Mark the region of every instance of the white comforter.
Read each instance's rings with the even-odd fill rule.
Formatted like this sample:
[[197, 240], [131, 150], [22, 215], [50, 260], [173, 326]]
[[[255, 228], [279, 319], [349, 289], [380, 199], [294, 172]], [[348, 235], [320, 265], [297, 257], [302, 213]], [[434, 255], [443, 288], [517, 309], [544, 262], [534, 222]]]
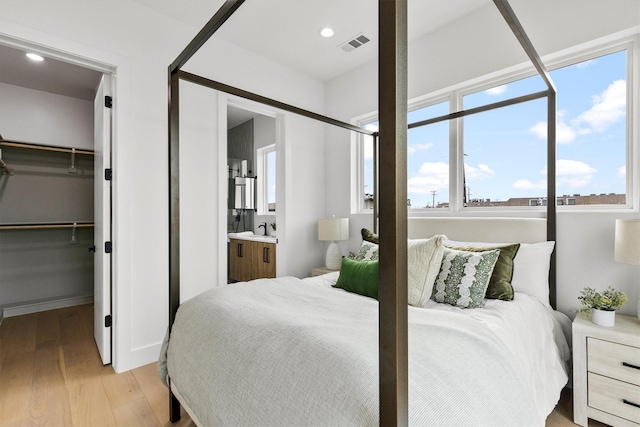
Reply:
[[[378, 425], [378, 304], [376, 300], [331, 288], [334, 275], [302, 280], [294, 278], [264, 279], [213, 289], [181, 305], [174, 323], [166, 357], [169, 377], [186, 404], [202, 425], [295, 426]], [[529, 297], [520, 296], [513, 302], [490, 302], [485, 309], [462, 310], [435, 303], [426, 309], [409, 308], [409, 421], [411, 425], [494, 426], [543, 426], [548, 413], [552, 410], [567, 379], [563, 369], [559, 350], [553, 341], [553, 323], [546, 307]]]

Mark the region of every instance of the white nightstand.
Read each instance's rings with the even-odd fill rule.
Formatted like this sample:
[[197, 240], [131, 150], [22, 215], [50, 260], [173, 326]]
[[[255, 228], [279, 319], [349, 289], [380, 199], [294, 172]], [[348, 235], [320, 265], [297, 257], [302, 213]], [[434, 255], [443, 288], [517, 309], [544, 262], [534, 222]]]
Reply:
[[338, 271], [340, 270], [332, 270], [325, 267], [318, 267], [311, 270], [311, 276], [316, 276], [333, 272]]
[[609, 328], [596, 325], [579, 313], [573, 321], [573, 390], [574, 422], [582, 426], [587, 426], [587, 419], [591, 418], [615, 426], [640, 426], [640, 322], [637, 317], [626, 316], [617, 314], [614, 327]]

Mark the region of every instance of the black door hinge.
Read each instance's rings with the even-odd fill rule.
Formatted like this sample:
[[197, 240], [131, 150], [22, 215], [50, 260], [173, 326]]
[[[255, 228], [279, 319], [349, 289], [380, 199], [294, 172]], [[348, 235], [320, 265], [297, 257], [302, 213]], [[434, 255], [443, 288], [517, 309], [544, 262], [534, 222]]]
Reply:
[[105, 96], [105, 107], [108, 108], [112, 108], [112, 96]]
[[105, 168], [105, 180], [110, 181], [112, 180], [112, 170], [111, 168], [107, 168], [106, 170]]
[[112, 242], [108, 241], [106, 242], [105, 243], [105, 253], [111, 253], [112, 251]]
[[111, 327], [112, 325], [112, 316], [110, 315], [106, 315], [105, 318], [105, 327]]

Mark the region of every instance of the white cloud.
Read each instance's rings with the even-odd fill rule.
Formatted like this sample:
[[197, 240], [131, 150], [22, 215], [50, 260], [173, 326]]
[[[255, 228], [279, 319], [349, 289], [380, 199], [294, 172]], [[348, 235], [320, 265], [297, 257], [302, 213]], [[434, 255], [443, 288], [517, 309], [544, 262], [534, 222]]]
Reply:
[[596, 60], [592, 59], [593, 60], [589, 60], [585, 61], [575, 64], [576, 67], [581, 69], [582, 68], [586, 68], [596, 63]]
[[605, 130], [613, 124], [625, 116], [626, 110], [626, 82], [623, 80], [616, 80], [608, 86], [608, 87], [602, 94], [592, 96], [593, 106], [588, 110], [579, 115], [575, 122], [578, 124], [585, 124], [598, 133]]
[[478, 164], [477, 167], [470, 166], [470, 165], [465, 163], [464, 168], [465, 166], [465, 172], [467, 179], [475, 179], [475, 180], [487, 178], [487, 177], [492, 175], [496, 172], [487, 165], [485, 164]]
[[[576, 160], [558, 159], [556, 162], [556, 177], [558, 186], [583, 187], [590, 183], [597, 170], [584, 162]], [[535, 182], [527, 179], [519, 179], [512, 184], [512, 188], [522, 190], [541, 190], [546, 189], [547, 183], [546, 179]], [[548, 171], [544, 169], [540, 171], [541, 175], [546, 176]]]
[[626, 178], [626, 166], [624, 165], [622, 166], [620, 166], [617, 170], [618, 177], [622, 178]]
[[593, 174], [598, 171], [584, 162], [576, 160], [558, 159], [556, 163], [556, 168], [557, 184], [559, 185], [573, 187], [583, 187], [590, 183], [593, 177]]
[[407, 150], [408, 154], [413, 154], [418, 151], [425, 150], [427, 150], [433, 147], [435, 145], [432, 143], [419, 143], [417, 144], [411, 144], [411, 145], [407, 147]]
[[[573, 142], [578, 135], [587, 134], [594, 132], [603, 132], [616, 122], [624, 117], [626, 113], [626, 82], [623, 80], [617, 80], [610, 84], [606, 90], [601, 94], [592, 96], [593, 105], [590, 109], [583, 112], [575, 119], [571, 120], [569, 124], [563, 121], [564, 111], [558, 113], [556, 124], [556, 142], [559, 144], [567, 144]], [[529, 128], [529, 132], [541, 139], [547, 140], [547, 121], [540, 121]]]
[[573, 176], [591, 174], [595, 173], [597, 170], [582, 161], [576, 160], [558, 159], [556, 163], [556, 174], [565, 176]]
[[367, 160], [372, 160], [373, 158], [373, 138], [369, 136], [366, 136], [364, 140], [364, 159]]
[[427, 194], [435, 190], [448, 188], [449, 182], [449, 164], [442, 162], [434, 162], [432, 163], [423, 163], [419, 170], [417, 175], [408, 179], [408, 194]]
[[[581, 129], [578, 127], [573, 127], [567, 124], [563, 119], [566, 113], [565, 111], [560, 111], [557, 113], [556, 128], [556, 144], [568, 144], [574, 141], [578, 134], [583, 134], [591, 132], [587, 129]], [[539, 138], [545, 140], [547, 139], [547, 121], [541, 121], [529, 128], [529, 132], [535, 135]]]
[[542, 190], [546, 189], [547, 184], [546, 180], [540, 180], [537, 182], [533, 182], [529, 180], [523, 179], [519, 179], [512, 184], [512, 188], [520, 190]]
[[502, 85], [492, 88], [491, 88], [485, 91], [486, 94], [491, 95], [499, 95], [505, 93], [507, 90], [507, 85]]

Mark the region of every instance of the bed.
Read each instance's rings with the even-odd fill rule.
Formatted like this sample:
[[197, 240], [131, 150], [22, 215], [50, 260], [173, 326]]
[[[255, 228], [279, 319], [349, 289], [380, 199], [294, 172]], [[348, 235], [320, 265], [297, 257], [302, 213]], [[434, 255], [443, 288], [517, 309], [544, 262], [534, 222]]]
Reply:
[[[173, 62], [168, 69], [169, 97], [169, 329], [160, 360], [161, 378], [170, 385], [170, 421], [178, 421], [181, 403], [199, 425], [236, 424], [280, 425], [291, 424], [421, 425], [438, 423], [464, 425], [542, 425], [567, 377], [561, 366], [566, 360], [566, 342], [558, 330], [567, 321], [552, 310], [555, 305], [555, 259], [552, 251], [542, 268], [527, 269], [546, 284], [538, 296], [520, 292], [508, 303], [514, 313], [495, 325], [486, 319], [500, 317], [493, 306], [506, 306], [499, 301], [471, 311], [488, 313], [485, 320], [441, 308], [424, 299], [425, 307], [406, 307], [416, 270], [410, 267], [411, 249], [406, 238], [428, 240], [441, 233], [461, 243], [555, 242], [555, 203], [547, 203], [546, 217], [533, 227], [534, 240], [520, 240], [518, 219], [504, 221], [487, 236], [459, 234], [459, 230], [478, 230], [473, 225], [461, 227], [467, 217], [456, 223], [450, 234], [441, 227], [429, 232], [425, 221], [415, 228], [407, 217], [407, 137], [407, 0], [378, 0], [379, 39], [378, 84], [379, 133], [181, 70], [184, 65], [242, 5], [245, 0], [228, 0]], [[382, 285], [377, 302], [326, 285], [333, 279], [325, 277], [322, 286], [310, 279], [286, 278], [221, 287], [180, 305], [180, 144], [179, 85], [182, 80], [373, 137], [375, 163], [373, 226], [380, 226], [380, 254], [377, 278]], [[547, 200], [555, 200], [556, 91], [547, 71], [507, 0], [493, 1], [548, 88], [542, 91], [410, 124], [415, 127], [541, 98], [547, 98]], [[292, 346], [276, 360], [259, 357], [264, 353], [276, 353], [280, 339]], [[466, 365], [466, 371], [450, 369], [466, 355], [484, 354]], [[525, 362], [519, 351], [531, 351], [532, 359], [543, 361], [539, 371]], [[525, 350], [523, 337], [539, 334], [543, 340]], [[337, 338], [324, 329], [331, 325], [357, 327], [337, 334]], [[447, 349], [436, 361], [424, 361], [421, 355]], [[351, 367], [338, 367], [338, 354], [353, 361]], [[277, 310], [266, 310], [265, 299], [284, 304]], [[537, 331], [508, 329], [518, 324], [527, 327], [539, 324]], [[311, 308], [331, 306], [332, 310], [323, 316]], [[258, 294], [258, 300], [239, 297], [235, 293]], [[240, 340], [236, 326], [253, 338]], [[500, 237], [501, 229], [509, 229], [517, 234]], [[315, 327], [304, 319], [303, 314], [317, 320]], [[299, 317], [291, 315], [307, 301]], [[422, 353], [414, 343], [424, 344], [428, 351]], [[471, 299], [481, 306], [475, 290]], [[479, 334], [472, 340], [466, 330]], [[463, 347], [473, 340], [478, 346]], [[204, 310], [205, 300], [213, 305]], [[441, 288], [435, 294], [448, 295]], [[345, 386], [331, 393], [336, 385]], [[443, 370], [432, 370], [438, 364]]]
[[[160, 378], [170, 377], [170, 389], [198, 425], [328, 425], [378, 425], [378, 303], [376, 299], [335, 287], [341, 272], [301, 279], [290, 277], [263, 279], [215, 288], [181, 305], [175, 320], [170, 340], [165, 340], [159, 366]], [[513, 300], [485, 299], [483, 308], [462, 308], [428, 299], [423, 306], [409, 306], [409, 425], [541, 426], [559, 400], [560, 393], [567, 381], [570, 351], [562, 330], [570, 321], [549, 306], [548, 289], [549, 258], [554, 242], [539, 241], [546, 232], [546, 221], [542, 219], [454, 218], [421, 218], [409, 220], [410, 242], [424, 241], [436, 229], [453, 236], [442, 241], [445, 247], [501, 245], [510, 242], [521, 242], [520, 257], [514, 256], [513, 286], [516, 291]]]

